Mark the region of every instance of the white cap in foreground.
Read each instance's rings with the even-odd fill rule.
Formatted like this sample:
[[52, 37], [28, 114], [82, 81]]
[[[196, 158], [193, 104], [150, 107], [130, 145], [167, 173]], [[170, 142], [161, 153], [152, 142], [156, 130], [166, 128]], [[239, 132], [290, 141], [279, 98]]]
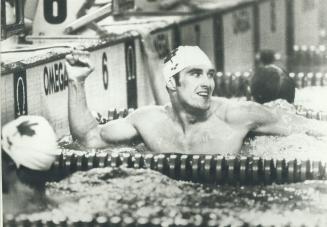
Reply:
[[212, 63], [206, 54], [197, 46], [179, 46], [179, 47], [173, 50], [170, 54], [165, 60], [163, 72], [165, 79], [166, 83], [168, 83], [172, 76], [176, 75], [178, 73], [184, 69], [191, 66], [202, 65], [207, 65], [211, 67], [212, 67]]
[[56, 134], [46, 119], [39, 116], [22, 116], [14, 120], [3, 126], [2, 131], [2, 148], [14, 161], [17, 167], [21, 165], [31, 169], [41, 171], [49, 169], [56, 158], [60, 153], [57, 148]]

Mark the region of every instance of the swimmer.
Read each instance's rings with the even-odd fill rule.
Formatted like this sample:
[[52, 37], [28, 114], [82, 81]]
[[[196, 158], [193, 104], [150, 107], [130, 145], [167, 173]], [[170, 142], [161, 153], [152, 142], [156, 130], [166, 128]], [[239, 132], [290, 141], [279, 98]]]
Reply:
[[[244, 139], [250, 131], [262, 134], [285, 135], [304, 132], [319, 135], [325, 135], [327, 131], [326, 125], [312, 128], [307, 124], [309, 120], [302, 117], [282, 112], [278, 109], [271, 109], [254, 102], [248, 102], [234, 101], [218, 97], [213, 97], [215, 70], [207, 55], [198, 46], [180, 46], [167, 56], [162, 74], [170, 99], [170, 103], [160, 106], [146, 106], [140, 108], [125, 118], [111, 121], [104, 125], [99, 125], [92, 115], [87, 105], [84, 85], [89, 74], [94, 70], [89, 60], [89, 52], [74, 52], [66, 57], [66, 70], [69, 80], [69, 122], [72, 135], [86, 147], [95, 148], [104, 148], [109, 144], [127, 142], [137, 138], [142, 139], [146, 145], [152, 152], [159, 153], [212, 154], [222, 154], [231, 153], [235, 154], [240, 151]], [[156, 72], [158, 77], [162, 72]]]
[[283, 99], [290, 103], [294, 103], [295, 93], [295, 84], [293, 80], [288, 76], [284, 70], [279, 67], [275, 65], [265, 65], [267, 66], [262, 66], [256, 69], [254, 75], [251, 80], [251, 91], [254, 101], [261, 104], [279, 99]]
[[56, 136], [51, 126], [43, 117], [35, 116], [22, 116], [14, 120], [3, 126], [2, 131], [1, 139], [2, 150], [1, 154], [2, 158], [2, 182], [3, 202], [6, 213], [16, 214], [23, 210], [27, 209], [31, 211], [40, 209], [45, 203], [46, 198], [44, 193], [46, 180], [49, 179], [49, 173], [48, 171], [55, 160], [56, 156], [60, 154], [57, 148]]

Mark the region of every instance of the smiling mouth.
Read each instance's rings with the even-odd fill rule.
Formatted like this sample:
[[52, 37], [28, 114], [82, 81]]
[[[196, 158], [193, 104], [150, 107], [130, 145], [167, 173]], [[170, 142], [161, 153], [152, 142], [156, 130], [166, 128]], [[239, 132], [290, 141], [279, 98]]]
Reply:
[[209, 96], [209, 91], [199, 91], [201, 92], [197, 92], [196, 94], [202, 97], [208, 98]]

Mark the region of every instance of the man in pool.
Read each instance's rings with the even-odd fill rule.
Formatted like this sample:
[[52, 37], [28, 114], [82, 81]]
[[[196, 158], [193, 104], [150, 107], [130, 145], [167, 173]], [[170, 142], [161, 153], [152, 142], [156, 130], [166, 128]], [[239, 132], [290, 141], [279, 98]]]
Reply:
[[[88, 57], [88, 53], [82, 52], [75, 52], [66, 57], [66, 70], [68, 74], [69, 82], [69, 122], [72, 135], [88, 148], [103, 148], [112, 143], [121, 143], [130, 141], [137, 138], [141, 138], [149, 149], [156, 153], [171, 153], [198, 154], [235, 153], [239, 152], [244, 139], [249, 132], [277, 135], [288, 135], [294, 133], [306, 133], [318, 136], [327, 134], [326, 125], [315, 123], [313, 128], [309, 120], [302, 117], [285, 113], [278, 109], [270, 109], [254, 102], [247, 102], [233, 101], [223, 98], [213, 97], [215, 71], [211, 62], [205, 53], [196, 46], [181, 46], [171, 52], [165, 60], [163, 75], [171, 102], [162, 106], [148, 106], [140, 108], [125, 118], [111, 121], [104, 125], [98, 125], [87, 106], [84, 84], [87, 77], [93, 70]], [[157, 71], [157, 76], [162, 73]]]

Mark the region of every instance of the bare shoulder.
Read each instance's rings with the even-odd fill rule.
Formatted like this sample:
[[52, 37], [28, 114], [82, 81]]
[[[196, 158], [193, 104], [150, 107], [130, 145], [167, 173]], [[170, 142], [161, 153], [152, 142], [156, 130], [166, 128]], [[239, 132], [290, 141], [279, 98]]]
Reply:
[[132, 113], [132, 115], [149, 114], [160, 113], [165, 111], [165, 107], [167, 106], [157, 105], [150, 105], [148, 106], [144, 106], [137, 109]]
[[274, 117], [269, 109], [269, 108], [255, 102], [249, 101], [237, 101], [239, 102], [234, 102], [229, 105], [226, 112], [226, 118], [228, 122], [235, 124], [239, 124], [246, 125], [250, 127], [252, 127], [257, 124], [261, 122], [266, 122], [270, 120]]
[[212, 97], [211, 100], [212, 107], [213, 111], [219, 111], [219, 109], [229, 104], [227, 103], [230, 103], [230, 100], [226, 98], [222, 97]]
[[213, 114], [214, 114], [223, 120], [226, 120], [226, 115], [229, 110], [233, 104], [234, 101], [231, 100], [227, 98], [221, 97], [212, 97], [212, 106], [211, 110]]
[[151, 120], [154, 118], [160, 118], [160, 116], [164, 116], [166, 112], [166, 106], [152, 105], [148, 106], [141, 107], [139, 108], [129, 115], [128, 115], [127, 119], [132, 122], [135, 122], [145, 120]]
[[219, 104], [229, 102], [229, 99], [224, 97], [219, 97], [215, 96], [211, 98], [212, 104], [216, 105]]
[[230, 123], [239, 123], [239, 121], [243, 122], [246, 118], [248, 118], [251, 113], [255, 113], [262, 108], [261, 105], [251, 101], [248, 101], [232, 99], [218, 97], [214, 97], [212, 100], [213, 106], [213, 110], [215, 114], [221, 118], [221, 119]]
[[243, 101], [231, 101], [228, 106], [229, 107], [228, 110], [231, 111], [241, 111], [245, 113], [252, 112], [254, 110], [259, 109], [264, 107], [262, 105], [252, 101], [245, 101], [241, 100]]

